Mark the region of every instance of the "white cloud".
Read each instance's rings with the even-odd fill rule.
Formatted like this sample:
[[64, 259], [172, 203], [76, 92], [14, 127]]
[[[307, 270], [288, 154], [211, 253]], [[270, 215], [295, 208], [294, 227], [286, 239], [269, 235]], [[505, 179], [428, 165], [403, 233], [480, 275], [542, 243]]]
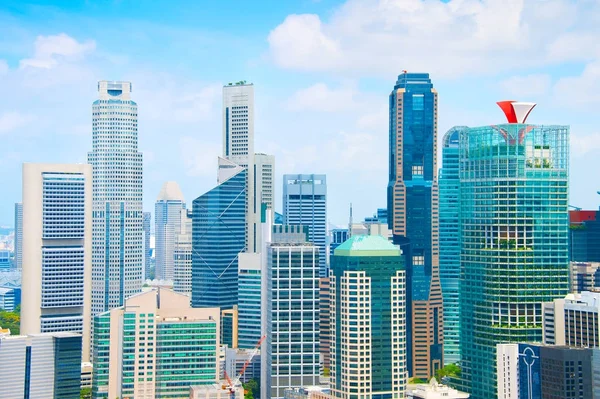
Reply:
[[570, 147], [572, 156], [581, 156], [586, 154], [592, 152], [600, 150], [600, 133], [594, 133], [586, 135], [582, 135], [571, 133], [570, 138]]
[[543, 65], [549, 62], [587, 60], [600, 52], [595, 40], [599, 30], [593, 22], [600, 12], [600, 2], [589, 0], [571, 1], [565, 0], [452, 0], [448, 2], [413, 0], [349, 0], [333, 12], [329, 20], [322, 20], [316, 15], [290, 15], [270, 33], [268, 38], [271, 58], [280, 67], [298, 70], [390, 76], [399, 73], [402, 68], [411, 71], [429, 71], [438, 77], [476, 74], [492, 74], [498, 71]]
[[530, 100], [526, 97], [539, 96], [547, 93], [551, 86], [551, 77], [546, 74], [530, 74], [532, 75], [520, 76], [514, 76], [505, 80], [500, 83], [500, 87], [503, 91], [519, 100], [523, 101]]
[[38, 36], [35, 43], [35, 50], [32, 58], [24, 59], [20, 61], [20, 67], [24, 68], [28, 67], [50, 69], [58, 65], [60, 59], [73, 60], [81, 59], [84, 55], [95, 50], [95, 42], [90, 40], [83, 43], [80, 43], [73, 38], [63, 33], [62, 34], [47, 36]]
[[357, 108], [354, 98], [357, 93], [354, 89], [345, 87], [337, 89], [332, 89], [323, 83], [318, 83], [307, 88], [299, 90], [293, 94], [288, 103], [289, 109], [295, 111], [303, 111], [308, 110], [312, 111], [335, 112]]
[[600, 60], [588, 63], [579, 76], [574, 76], [564, 77], [558, 80], [553, 88], [554, 100], [559, 104], [565, 107], [577, 109], [588, 109], [590, 106], [595, 108], [600, 105]]
[[221, 152], [221, 146], [215, 143], [207, 142], [188, 136], [184, 136], [179, 139], [180, 159], [184, 162], [186, 176], [197, 177], [215, 176], [215, 181], [217, 174], [217, 157]]
[[11, 111], [0, 114], [0, 134], [10, 132], [22, 127], [30, 123], [34, 118], [30, 115], [24, 114], [19, 112]]
[[9, 69], [8, 65], [6, 61], [2, 59], [0, 59], [0, 75], [4, 75], [4, 74], [8, 73]]

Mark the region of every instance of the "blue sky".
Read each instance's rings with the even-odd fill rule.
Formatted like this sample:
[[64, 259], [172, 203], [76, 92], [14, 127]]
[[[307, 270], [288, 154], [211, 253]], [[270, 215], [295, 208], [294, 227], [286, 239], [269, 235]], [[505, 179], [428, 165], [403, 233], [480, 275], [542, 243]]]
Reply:
[[285, 173], [327, 173], [329, 189], [329, 218], [332, 224], [346, 224], [349, 202], [353, 203], [355, 216], [365, 217], [384, 205], [387, 180], [387, 98], [401, 70], [430, 72], [440, 97], [439, 138], [453, 125], [473, 126], [503, 122], [503, 115], [494, 102], [505, 99], [538, 102], [529, 119], [530, 123], [571, 124], [571, 204], [595, 210], [600, 201], [600, 131], [598, 127], [600, 100], [600, 4], [595, 0], [462, 0], [234, 1], [51, 1], [32, 3], [3, 0], [0, 9], [0, 225], [13, 225], [13, 204], [21, 199], [21, 162], [84, 162], [91, 147], [91, 108], [98, 80], [132, 80], [133, 96], [139, 107], [139, 146], [144, 155], [144, 208], [151, 211], [163, 181], [176, 180], [189, 203], [216, 183], [216, 157], [221, 154], [221, 85], [244, 79], [256, 85], [256, 150], [276, 155], [278, 209], [281, 205], [281, 176]]

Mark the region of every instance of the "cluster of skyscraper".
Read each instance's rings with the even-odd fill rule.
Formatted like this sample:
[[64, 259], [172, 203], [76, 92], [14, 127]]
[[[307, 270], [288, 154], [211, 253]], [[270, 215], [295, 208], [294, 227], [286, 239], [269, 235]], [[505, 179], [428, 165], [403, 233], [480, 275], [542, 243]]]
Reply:
[[[224, 367], [235, 372], [238, 361], [259, 348], [261, 398], [284, 398], [287, 388], [328, 384], [328, 397], [388, 399], [406, 398], [409, 377], [428, 379], [447, 364], [460, 364], [462, 374], [449, 380], [478, 399], [502, 397], [548, 397], [520, 372], [520, 363], [542, 358], [541, 378], [556, 378], [542, 368], [562, 355], [555, 345], [598, 347], [600, 336], [581, 326], [583, 302], [587, 326], [597, 326], [600, 300], [589, 293], [563, 299], [569, 293], [597, 289], [599, 230], [595, 213], [568, 213], [569, 127], [525, 124], [532, 103], [499, 102], [509, 123], [477, 127], [455, 126], [443, 136], [439, 177], [437, 158], [438, 95], [427, 73], [402, 73], [389, 96], [389, 177], [386, 208], [359, 224], [351, 220], [347, 229], [333, 229], [331, 244], [327, 238], [327, 183], [325, 174], [283, 174], [282, 218], [275, 214], [274, 156], [254, 152], [254, 86], [243, 81], [223, 87], [223, 154], [218, 159], [217, 186], [194, 199], [189, 209], [176, 182], [165, 182], [155, 202], [155, 265], [152, 269], [149, 247], [151, 216], [142, 210], [142, 156], [137, 147], [137, 104], [131, 100], [131, 83], [100, 81], [98, 99], [93, 104], [93, 145], [86, 165], [23, 165], [23, 202], [15, 207], [15, 217], [22, 225], [14, 252], [23, 272], [22, 333], [30, 337], [12, 344], [23, 356], [23, 365], [32, 361], [31, 349], [44, 333], [51, 333], [57, 343], [80, 335], [81, 361], [93, 361], [93, 397], [188, 397], [192, 386], [218, 383], [223, 378], [220, 345], [228, 345]], [[155, 288], [142, 292], [143, 279], [151, 277], [153, 269], [157, 279], [175, 289]], [[566, 357], [591, 365], [596, 352], [577, 352]], [[34, 379], [27, 376], [25, 386], [34, 388]], [[529, 396], [517, 394], [528, 383]], [[55, 343], [55, 354], [68, 347]], [[541, 396], [531, 396], [535, 388]]]

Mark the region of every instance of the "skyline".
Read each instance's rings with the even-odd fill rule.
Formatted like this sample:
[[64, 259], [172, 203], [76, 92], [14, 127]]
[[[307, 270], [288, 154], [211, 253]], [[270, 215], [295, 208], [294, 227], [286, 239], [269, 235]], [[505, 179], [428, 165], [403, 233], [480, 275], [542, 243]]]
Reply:
[[[454, 125], [480, 126], [505, 120], [494, 102], [506, 99], [538, 102], [529, 119], [532, 124], [571, 124], [571, 204], [587, 209], [599, 209], [598, 187], [587, 183], [587, 171], [600, 168], [600, 134], [591, 111], [600, 104], [597, 88], [600, 84], [600, 49], [591, 41], [599, 29], [591, 24], [600, 7], [591, 1], [544, 0], [544, 13], [533, 7], [541, 1], [517, 1], [510, 7], [501, 7], [499, 1], [481, 2], [453, 0], [445, 3], [404, 1], [393, 10], [383, 4], [365, 10], [365, 1], [338, 2], [325, 0], [232, 6], [188, 3], [180, 11], [163, 3], [142, 9], [129, 2], [103, 2], [97, 5], [47, 2], [45, 7], [9, 2], [0, 11], [0, 86], [12, 94], [0, 99], [0, 139], [3, 143], [0, 170], [4, 194], [0, 203], [0, 225], [13, 225], [14, 203], [21, 201], [21, 163], [26, 162], [84, 163], [93, 128], [89, 105], [94, 100], [98, 80], [127, 80], [133, 83], [133, 96], [139, 105], [140, 151], [144, 153], [144, 210], [150, 211], [164, 181], [177, 180], [186, 198], [195, 198], [214, 187], [217, 158], [221, 153], [221, 89], [226, 83], [245, 79], [256, 86], [256, 151], [276, 155], [275, 199], [282, 200], [282, 174], [319, 173], [327, 174], [329, 203], [328, 218], [335, 226], [347, 224], [349, 203], [353, 203], [355, 217], [362, 219], [384, 206], [387, 177], [387, 97], [390, 85], [405, 68], [410, 72], [430, 72], [440, 96], [438, 140]], [[434, 43], [424, 55], [418, 45], [444, 35], [444, 47]], [[406, 58], [381, 49], [393, 39]], [[448, 34], [459, 18], [465, 19], [459, 34]], [[500, 20], [510, 20], [502, 34], [494, 25]], [[298, 43], [301, 37], [311, 37], [317, 44]], [[365, 52], [370, 63], [356, 58], [357, 52]], [[367, 22], [352, 26], [361, 13]], [[108, 22], [122, 29], [105, 31]], [[254, 27], [239, 23], [252, 17]], [[374, 36], [387, 32], [379, 45]], [[286, 47], [304, 50], [289, 55]], [[348, 46], [349, 40], [355, 40], [356, 49]], [[393, 21], [395, 13], [406, 16]], [[560, 14], [562, 24], [553, 24]], [[463, 42], [458, 37], [474, 36]], [[422, 20], [427, 13], [432, 21]], [[228, 8], [227, 18], [220, 16]], [[536, 32], [527, 28], [535, 24]]]

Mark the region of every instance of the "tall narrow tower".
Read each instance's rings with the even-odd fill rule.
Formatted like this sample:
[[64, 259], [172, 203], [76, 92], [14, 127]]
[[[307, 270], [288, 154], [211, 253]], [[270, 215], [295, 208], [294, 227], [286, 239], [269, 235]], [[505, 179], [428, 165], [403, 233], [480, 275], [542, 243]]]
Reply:
[[155, 240], [156, 278], [164, 280], [174, 280], [174, 249], [176, 236], [181, 233], [182, 218], [186, 214], [182, 213], [186, 206], [184, 198], [178, 184], [173, 181], [164, 183], [158, 196], [155, 205]]
[[92, 315], [123, 305], [125, 298], [141, 291], [142, 282], [143, 240], [142, 177], [142, 155], [138, 150], [137, 104], [131, 100], [131, 83], [100, 81], [98, 85], [99, 97], [93, 104], [93, 144], [92, 151], [88, 153], [88, 161], [92, 166], [93, 195], [92, 262]]
[[393, 243], [401, 246], [405, 259], [407, 286], [407, 360], [409, 376], [429, 379], [443, 364], [443, 310], [439, 274], [438, 223], [438, 190], [436, 152], [437, 134], [437, 94], [427, 73], [404, 73], [398, 79], [389, 98], [390, 117], [388, 207], [388, 224], [393, 233]]

